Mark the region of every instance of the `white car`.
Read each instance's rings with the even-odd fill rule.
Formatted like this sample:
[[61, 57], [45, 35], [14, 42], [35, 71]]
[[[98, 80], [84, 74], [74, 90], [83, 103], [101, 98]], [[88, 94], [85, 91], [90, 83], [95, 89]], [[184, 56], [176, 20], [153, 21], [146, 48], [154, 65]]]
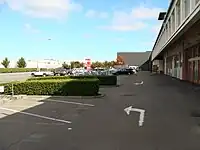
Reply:
[[53, 72], [47, 71], [40, 71], [36, 72], [32, 72], [31, 75], [36, 77], [37, 76], [44, 76], [42, 77], [49, 76], [53, 76], [55, 74]]

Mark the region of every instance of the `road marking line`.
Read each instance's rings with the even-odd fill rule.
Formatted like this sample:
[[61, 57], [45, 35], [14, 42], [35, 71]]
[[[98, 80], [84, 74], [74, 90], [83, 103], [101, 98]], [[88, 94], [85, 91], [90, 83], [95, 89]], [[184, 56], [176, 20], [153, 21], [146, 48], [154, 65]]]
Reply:
[[140, 82], [139, 83], [137, 82], [133, 84], [137, 85], [141, 85], [145, 82], [142, 81]]
[[0, 123], [11, 123], [24, 124], [28, 124], [41, 125], [47, 125], [52, 126], [50, 125], [55, 126], [63, 126], [67, 124], [65, 123], [51, 123], [39, 122], [33, 123], [29, 122], [19, 121], [5, 120], [0, 120]]
[[130, 115], [131, 110], [132, 111], [139, 112], [140, 113], [139, 120], [138, 122], [140, 127], [143, 126], [144, 118], [145, 114], [145, 110], [143, 109], [134, 108], [131, 106], [128, 107], [123, 110], [128, 114], [126, 115]]
[[78, 105], [87, 106], [94, 107], [96, 105], [82, 103], [74, 102], [67, 101], [57, 100], [43, 100], [45, 101], [49, 101], [61, 103], [73, 104]]
[[20, 113], [26, 115], [40, 118], [44, 119], [49, 120], [60, 122], [69, 124], [73, 122], [69, 121], [53, 118], [44, 116], [36, 114], [26, 112], [22, 112], [17, 110], [7, 108], [1, 107], [0, 108], [0, 109], [9, 111], [17, 113]]

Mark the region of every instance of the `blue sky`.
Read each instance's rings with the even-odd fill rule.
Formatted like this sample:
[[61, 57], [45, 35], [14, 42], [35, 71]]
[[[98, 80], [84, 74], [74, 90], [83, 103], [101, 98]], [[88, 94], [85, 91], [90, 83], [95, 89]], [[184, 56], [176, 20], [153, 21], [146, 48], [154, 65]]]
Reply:
[[144, 51], [151, 50], [160, 26], [162, 22], [157, 20], [158, 12], [167, 10], [169, 0], [162, 1], [158, 0], [93, 0], [42, 0], [0, 0], [1, 7], [0, 16], [0, 21], [1, 25], [0, 32], [0, 59], [7, 57], [11, 59], [16, 59], [22, 56], [28, 59], [46, 59], [50, 58], [64, 60], [83, 60], [86, 56], [94, 60], [114, 60], [116, 57], [116, 53], [120, 51]]

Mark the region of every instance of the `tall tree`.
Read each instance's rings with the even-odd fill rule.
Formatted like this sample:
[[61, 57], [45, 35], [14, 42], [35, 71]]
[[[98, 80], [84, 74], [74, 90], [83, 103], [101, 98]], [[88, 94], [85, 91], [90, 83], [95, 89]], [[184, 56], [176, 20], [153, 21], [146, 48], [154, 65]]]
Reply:
[[22, 57], [17, 61], [17, 67], [20, 68], [25, 68], [27, 64], [26, 63], [25, 59]]
[[65, 62], [62, 64], [62, 67], [66, 69], [70, 68], [70, 65]]
[[110, 63], [111, 67], [113, 67], [117, 64], [116, 63], [115, 61], [111, 61]]
[[71, 63], [70, 61], [71, 68], [78, 68], [83, 67], [83, 63], [82, 63], [78, 61], [72, 61]]
[[92, 68], [99, 68], [103, 67], [103, 64], [101, 62], [97, 61], [92, 63]]
[[6, 68], [8, 68], [8, 67], [10, 63], [10, 62], [7, 57], [0, 63]]

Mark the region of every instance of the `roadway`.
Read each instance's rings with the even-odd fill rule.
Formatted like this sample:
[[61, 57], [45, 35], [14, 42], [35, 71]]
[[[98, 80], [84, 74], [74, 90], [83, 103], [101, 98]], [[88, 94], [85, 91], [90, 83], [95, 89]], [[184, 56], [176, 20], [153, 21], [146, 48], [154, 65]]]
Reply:
[[[97, 99], [67, 99], [51, 97], [42, 101], [38, 99], [30, 98], [23, 100], [17, 100], [0, 106], [0, 150], [52, 150], [58, 149], [61, 150], [147, 150], [200, 150], [200, 128], [199, 126], [200, 120], [191, 116], [191, 112], [200, 106], [198, 89], [189, 84], [178, 81], [166, 76], [158, 75], [150, 76], [150, 73], [139, 73], [138, 76], [133, 76], [120, 78], [121, 86], [117, 87], [103, 88], [100, 92], [106, 93], [105, 97]], [[139, 127], [139, 113], [132, 110], [128, 116], [124, 109], [130, 106], [137, 108], [144, 109], [145, 113], [143, 125]], [[141, 83], [142, 80], [144, 84], [134, 84]], [[22, 112], [16, 112], [24, 110]]]
[[28, 79], [30, 76], [31, 78], [31, 72], [25, 72], [21, 73], [0, 73], [0, 83], [5, 83], [15, 81], [22, 81]]

